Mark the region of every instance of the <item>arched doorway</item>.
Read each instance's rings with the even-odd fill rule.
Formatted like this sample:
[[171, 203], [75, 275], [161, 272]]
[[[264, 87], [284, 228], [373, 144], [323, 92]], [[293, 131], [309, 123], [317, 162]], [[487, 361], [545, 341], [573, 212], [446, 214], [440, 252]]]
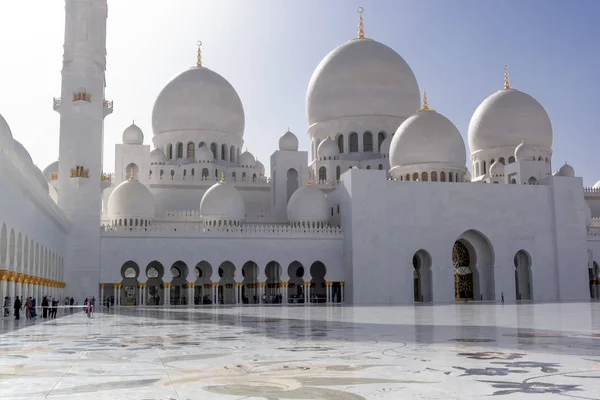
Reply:
[[303, 303], [304, 299], [304, 273], [305, 273], [303, 265], [297, 261], [293, 261], [288, 267], [289, 284], [288, 287], [288, 302], [293, 303]]
[[187, 281], [188, 272], [188, 268], [185, 262], [181, 261], [176, 261], [171, 267], [170, 271], [172, 276], [170, 292], [170, 305], [182, 305], [187, 304], [188, 299], [187, 298], [184, 288]]
[[531, 273], [531, 259], [528, 253], [524, 250], [520, 250], [514, 255], [515, 277], [515, 286], [516, 300], [532, 300]]
[[146, 301], [148, 305], [162, 305], [164, 301], [163, 296], [161, 289], [163, 282], [162, 278], [164, 275], [164, 267], [159, 261], [153, 261], [149, 263], [146, 269], [147, 284], [147, 288]]
[[281, 301], [280, 297], [281, 275], [282, 271], [279, 263], [275, 261], [272, 261], [267, 264], [265, 268], [266, 280], [266, 289], [265, 287], [266, 301], [268, 303], [280, 303]]
[[136, 262], [130, 261], [125, 262], [121, 268], [122, 282], [121, 280], [122, 287], [120, 295], [122, 300], [122, 305], [131, 306], [137, 305], [137, 298], [138, 288], [139, 267]]
[[194, 304], [212, 304], [212, 290], [210, 289], [212, 286], [211, 278], [212, 274], [212, 266], [206, 261], [201, 261], [196, 265], [195, 270], [196, 281], [195, 282], [194, 300]]
[[258, 265], [252, 261], [247, 261], [242, 267], [243, 284], [242, 289], [242, 302], [245, 304], [255, 304], [259, 302], [257, 286], [258, 280]]
[[321, 261], [317, 261], [312, 264], [310, 268], [311, 282], [310, 299], [311, 303], [326, 303], [327, 298], [326, 291], [326, 282], [325, 278], [326, 272], [326, 267]]
[[224, 261], [219, 267], [218, 273], [220, 278], [218, 290], [218, 298], [219, 304], [235, 304], [236, 300], [235, 295], [235, 268], [234, 264], [229, 261]]
[[495, 296], [493, 262], [493, 250], [487, 238], [480, 233], [474, 230], [469, 230], [460, 235], [453, 245], [452, 254], [452, 258], [454, 273], [455, 298], [457, 301], [462, 300], [494, 300]]
[[414, 302], [427, 302], [431, 301], [431, 290], [432, 286], [431, 281], [431, 255], [426, 251], [422, 249], [414, 253], [412, 261], [414, 285], [413, 283], [414, 291]]
[[600, 269], [599, 264], [594, 260], [591, 266], [588, 271], [589, 272], [590, 298], [597, 299], [600, 297]]

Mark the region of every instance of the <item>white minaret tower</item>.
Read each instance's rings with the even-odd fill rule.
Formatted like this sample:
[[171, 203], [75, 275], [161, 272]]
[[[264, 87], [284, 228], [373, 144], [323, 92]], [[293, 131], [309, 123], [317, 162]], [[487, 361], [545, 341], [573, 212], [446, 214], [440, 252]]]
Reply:
[[65, 296], [72, 296], [81, 304], [86, 296], [97, 296], [100, 273], [100, 241], [101, 189], [104, 117], [112, 112], [112, 103], [104, 100], [106, 60], [106, 38], [107, 0], [66, 0], [66, 15], [61, 98], [54, 101], [54, 107], [60, 114], [58, 205], [65, 213], [71, 224], [65, 251], [64, 279], [66, 283]]

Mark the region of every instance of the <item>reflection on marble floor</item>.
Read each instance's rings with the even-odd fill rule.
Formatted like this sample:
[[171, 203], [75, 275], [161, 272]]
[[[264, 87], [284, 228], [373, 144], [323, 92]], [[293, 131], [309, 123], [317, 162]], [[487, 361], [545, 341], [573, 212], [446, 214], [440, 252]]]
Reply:
[[125, 308], [88, 319], [82, 312], [44, 323], [20, 324], [21, 329], [6, 329], [13, 321], [0, 322], [0, 399], [240, 399], [356, 400], [363, 399], [478, 399], [491, 396], [510, 399], [558, 397], [584, 399], [600, 399], [600, 303], [498, 305], [470, 304], [405, 307], [228, 307], [187, 309]]

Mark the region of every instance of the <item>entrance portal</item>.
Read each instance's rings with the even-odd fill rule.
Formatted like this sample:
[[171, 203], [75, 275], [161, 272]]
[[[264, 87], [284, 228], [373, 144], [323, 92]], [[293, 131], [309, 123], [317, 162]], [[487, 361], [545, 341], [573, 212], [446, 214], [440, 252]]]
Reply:
[[531, 279], [531, 261], [528, 253], [523, 250], [519, 250], [514, 257], [515, 273], [515, 278], [516, 300], [532, 300]]
[[471, 266], [471, 258], [468, 248], [460, 241], [456, 241], [454, 244], [452, 254], [452, 258], [454, 270], [454, 276], [455, 298], [457, 301], [464, 300], [472, 300], [474, 296], [473, 273]]

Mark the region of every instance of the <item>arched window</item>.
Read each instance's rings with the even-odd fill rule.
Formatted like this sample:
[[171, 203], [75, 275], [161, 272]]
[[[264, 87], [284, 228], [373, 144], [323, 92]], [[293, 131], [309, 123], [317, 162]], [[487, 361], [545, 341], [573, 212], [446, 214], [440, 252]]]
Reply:
[[410, 175], [408, 174], [406, 174], [405, 179], [406, 181], [410, 181]]
[[177, 158], [179, 159], [183, 158], [183, 143], [179, 142], [181, 143], [177, 143]]
[[337, 166], [336, 169], [336, 180], [338, 181], [340, 180], [341, 170], [340, 166]]
[[515, 162], [515, 158], [514, 156], [510, 156], [508, 160], [509, 165], [510, 164]]
[[168, 159], [172, 159], [173, 157], [173, 153], [172, 144], [168, 144], [167, 147], [167, 154], [166, 154]]
[[383, 165], [381, 164], [379, 164], [378, 167], [379, 170], [383, 170]]
[[368, 164], [366, 167], [367, 170], [370, 170], [371, 168], [370, 164], [369, 166]]
[[340, 155], [341, 154], [344, 152], [344, 136], [341, 134], [340, 134], [337, 139], [337, 142]]
[[422, 172], [421, 176], [421, 180], [423, 181], [427, 181], [429, 180], [428, 177], [428, 173], [426, 172]]
[[450, 172], [448, 174], [448, 180], [449, 182], [453, 182], [453, 174], [454, 173]]
[[164, 170], [161, 169], [159, 175], [159, 179], [162, 179], [164, 175]]
[[385, 131], [384, 133], [383, 131], [378, 133], [378, 151], [381, 152], [381, 148], [382, 144], [385, 139]]
[[289, 169], [287, 172], [287, 198], [288, 202], [293, 193], [297, 190], [299, 185], [298, 178], [298, 172], [294, 169]]
[[230, 156], [229, 161], [233, 163], [235, 162], [235, 148], [236, 147], [232, 146], [230, 148]]
[[191, 176], [194, 177], [195, 175], [195, 170], [193, 167], [191, 170]]
[[203, 141], [201, 141], [198, 146], [200, 148], [204, 146], [205, 146], [205, 142]]
[[373, 150], [373, 136], [371, 132], [367, 131], [363, 133], [363, 151], [366, 152], [372, 152]]
[[217, 153], [217, 144], [213, 142], [214, 143], [211, 143], [210, 147], [213, 154], [213, 158], [216, 160], [218, 160]]
[[486, 174], [487, 172], [487, 168], [486, 161], [483, 161], [483, 174]]
[[438, 172], [435, 171], [431, 172], [431, 181], [433, 182], [437, 182], [438, 178], [437, 173]]
[[236, 181], [236, 172], [234, 172], [236, 171], [232, 172], [232, 180], [235, 181]]
[[446, 182], [446, 175], [444, 171], [443, 170], [440, 174], [440, 181], [442, 182]]
[[413, 175], [413, 180], [416, 181], [419, 179], [419, 174], [415, 172]]
[[209, 175], [209, 169], [207, 168], [203, 168], [202, 171], [202, 178], [207, 178]]
[[228, 155], [227, 147], [224, 143], [221, 147], [221, 160], [227, 160], [227, 153]]
[[492, 165], [495, 161], [493, 158], [490, 162], [490, 165]]
[[319, 168], [319, 180], [322, 181], [326, 180], [327, 178], [327, 172], [326, 167], [323, 166]]
[[187, 145], [187, 154], [186, 154], [188, 159], [194, 159], [195, 157], [195, 148], [194, 143], [190, 142]]
[[498, 161], [503, 165], [505, 165], [505, 159], [504, 157], [500, 157]]
[[170, 171], [171, 179], [173, 179], [174, 178], [175, 172], [176, 171], [172, 170]]
[[510, 182], [512, 184], [517, 184], [517, 182], [515, 178], [512, 178]]
[[245, 181], [246, 179], [246, 172], [242, 172], [242, 181]]
[[355, 132], [351, 132], [349, 141], [350, 139], [349, 146], [350, 144], [349, 153], [358, 152], [358, 134]]
[[257, 176], [254, 172], [253, 174], [252, 181], [255, 182], [257, 177]]
[[215, 169], [215, 178], [218, 178], [219, 176], [218, 171], [219, 170]]

